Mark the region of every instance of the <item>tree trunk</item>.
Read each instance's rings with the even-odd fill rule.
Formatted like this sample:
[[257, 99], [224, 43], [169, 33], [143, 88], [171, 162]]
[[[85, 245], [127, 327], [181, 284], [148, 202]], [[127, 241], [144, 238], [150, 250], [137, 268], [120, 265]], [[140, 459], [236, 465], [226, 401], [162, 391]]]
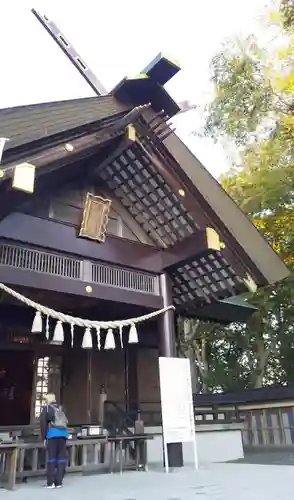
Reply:
[[266, 349], [265, 344], [263, 338], [260, 338], [257, 342], [257, 366], [256, 370], [254, 374], [254, 379], [253, 384], [254, 388], [261, 388], [263, 385], [263, 381], [265, 370], [267, 363], [269, 357], [270, 351], [269, 349]]
[[208, 385], [208, 374], [209, 368], [207, 360], [207, 351], [206, 346], [207, 348], [206, 339], [202, 337], [201, 342], [201, 352], [203, 371], [202, 377], [203, 383], [202, 391], [205, 393], [209, 392]]
[[199, 322], [188, 320], [184, 320], [183, 326], [185, 342], [184, 356], [190, 360], [191, 372], [192, 388], [193, 392], [199, 392], [201, 387], [202, 392], [208, 392], [208, 384], [209, 364], [207, 360], [207, 341], [204, 335], [203, 337], [197, 338]]
[[196, 359], [197, 359], [199, 373], [201, 378], [202, 386], [202, 392], [205, 393], [209, 392], [208, 385], [208, 380], [209, 366], [207, 360], [206, 338], [205, 340], [204, 336], [197, 344], [195, 348]]
[[191, 378], [192, 392], [197, 394], [199, 391], [199, 372], [195, 358], [194, 350], [191, 348], [192, 338], [191, 327], [190, 322], [186, 320], [183, 325], [184, 331], [184, 336], [187, 344], [181, 348], [182, 353], [183, 357], [189, 359], [190, 365], [191, 374]]
[[195, 393], [199, 393], [199, 375], [196, 363], [194, 357], [194, 356], [191, 358], [189, 358], [190, 363], [191, 375], [192, 392]]

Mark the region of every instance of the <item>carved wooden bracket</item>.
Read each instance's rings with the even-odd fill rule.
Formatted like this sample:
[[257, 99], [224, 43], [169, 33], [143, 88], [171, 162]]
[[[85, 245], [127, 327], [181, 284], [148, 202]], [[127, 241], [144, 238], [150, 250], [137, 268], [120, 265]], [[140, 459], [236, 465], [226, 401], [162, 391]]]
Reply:
[[87, 193], [83, 214], [83, 218], [79, 234], [79, 236], [84, 237], [102, 242], [106, 241], [105, 240], [109, 213], [111, 206], [111, 200], [105, 199], [99, 196], [96, 196], [90, 193]]

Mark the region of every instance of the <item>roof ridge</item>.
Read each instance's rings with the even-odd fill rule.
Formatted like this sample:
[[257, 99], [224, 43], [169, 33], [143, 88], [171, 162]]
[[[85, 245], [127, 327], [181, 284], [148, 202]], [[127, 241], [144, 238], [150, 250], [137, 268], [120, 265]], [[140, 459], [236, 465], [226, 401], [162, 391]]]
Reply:
[[56, 101], [51, 101], [39, 103], [28, 104], [4, 108], [0, 108], [0, 113], [7, 112], [11, 112], [31, 109], [35, 109], [47, 107], [53, 107], [56, 105], [60, 106], [61, 105], [71, 105], [79, 103], [79, 102], [85, 104], [92, 100], [113, 100], [113, 95], [109, 95], [103, 96], [95, 96], [72, 99]]

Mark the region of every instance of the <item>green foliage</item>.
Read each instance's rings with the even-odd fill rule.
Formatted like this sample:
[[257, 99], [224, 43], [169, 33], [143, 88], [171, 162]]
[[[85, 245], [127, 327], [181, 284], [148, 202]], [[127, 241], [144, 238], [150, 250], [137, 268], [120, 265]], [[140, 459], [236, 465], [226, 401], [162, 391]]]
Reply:
[[[294, 1], [283, 0], [279, 12], [272, 15], [280, 36], [265, 48], [260, 48], [253, 36], [241, 41], [232, 41], [212, 60], [212, 68], [215, 97], [206, 110], [205, 134], [217, 140], [223, 136], [236, 144], [239, 155], [238, 162], [220, 179], [223, 186], [252, 221], [289, 267], [294, 270], [294, 57]], [[204, 386], [202, 381], [201, 390], [228, 390], [253, 387], [259, 387], [263, 384], [294, 383], [294, 272], [288, 279], [271, 287], [263, 288], [248, 300], [259, 309], [246, 324], [225, 326], [216, 325], [208, 331], [204, 324], [195, 333], [190, 345], [197, 363], [203, 363], [199, 357], [199, 348], [205, 339], [206, 372]]]
[[280, 9], [282, 16], [282, 20], [283, 26], [285, 30], [293, 29], [294, 25], [294, 4], [293, 0], [282, 0]]
[[271, 112], [273, 99], [272, 90], [263, 71], [263, 62], [264, 56], [263, 51], [259, 49], [255, 40], [251, 37], [243, 42], [238, 40], [233, 45], [229, 45], [212, 60], [212, 78], [216, 91], [215, 98], [206, 110], [207, 116], [204, 134], [217, 139], [222, 136], [232, 137], [238, 145], [246, 143], [250, 135], [255, 132], [262, 119]]

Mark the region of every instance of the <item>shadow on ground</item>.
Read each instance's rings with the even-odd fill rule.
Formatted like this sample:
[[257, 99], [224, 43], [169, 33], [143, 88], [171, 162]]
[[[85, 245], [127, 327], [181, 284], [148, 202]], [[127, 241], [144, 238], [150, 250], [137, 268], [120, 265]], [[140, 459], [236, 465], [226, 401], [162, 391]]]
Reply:
[[245, 451], [245, 458], [232, 462], [233, 463], [255, 464], [262, 465], [287, 465], [294, 466], [294, 451], [293, 447], [291, 448], [284, 449], [277, 448], [271, 449], [267, 448], [262, 450]]

